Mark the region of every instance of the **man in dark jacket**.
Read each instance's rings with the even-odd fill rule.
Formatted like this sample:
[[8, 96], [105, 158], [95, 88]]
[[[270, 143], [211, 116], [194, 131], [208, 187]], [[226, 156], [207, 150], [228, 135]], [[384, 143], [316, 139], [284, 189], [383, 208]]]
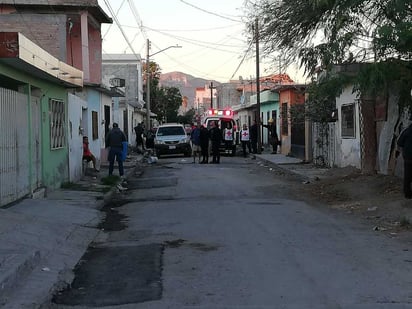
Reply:
[[276, 131], [276, 127], [273, 119], [270, 119], [267, 125], [264, 125], [262, 126], [268, 129], [269, 141], [269, 143], [272, 147], [272, 154], [276, 154], [278, 149], [279, 141], [279, 139]]
[[403, 189], [405, 198], [410, 199], [412, 198], [412, 192], [411, 188], [412, 178], [412, 123], [406, 129], [402, 131], [398, 139], [397, 144], [401, 149], [404, 162], [404, 170]]
[[203, 124], [200, 129], [200, 143], [202, 158], [201, 164], [207, 164], [209, 155], [208, 153], [209, 151], [209, 132], [205, 126]]
[[[143, 137], [144, 129], [142, 123], [138, 123], [138, 124], [134, 129], [136, 136], [136, 152], [141, 153], [145, 150], [144, 144], [143, 141]], [[140, 145], [141, 149], [139, 147]]]
[[108, 156], [109, 166], [109, 176], [113, 174], [114, 164], [114, 160], [116, 159], [118, 163], [120, 177], [123, 178], [124, 173], [122, 153], [123, 151], [123, 144], [126, 140], [126, 136], [119, 128], [117, 123], [113, 123], [113, 128], [109, 132], [106, 138], [106, 147], [110, 147]]
[[222, 132], [215, 121], [211, 121], [211, 129], [209, 130], [209, 134], [212, 146], [212, 163], [220, 164], [220, 153], [219, 149], [223, 136], [222, 137]]
[[253, 123], [251, 127], [250, 128], [250, 138], [252, 150], [252, 151], [255, 155], [257, 152], [257, 146], [258, 136], [257, 138], [258, 132], [258, 127], [256, 121], [253, 121]]

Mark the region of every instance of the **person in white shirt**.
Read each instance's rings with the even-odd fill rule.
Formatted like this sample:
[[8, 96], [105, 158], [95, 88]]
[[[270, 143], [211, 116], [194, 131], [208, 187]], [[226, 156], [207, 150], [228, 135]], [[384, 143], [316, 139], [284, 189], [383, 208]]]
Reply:
[[231, 128], [229, 123], [227, 123], [227, 125], [225, 129], [224, 130], [224, 139], [226, 147], [225, 152], [225, 153], [229, 154], [232, 152], [233, 136], [233, 129]]
[[249, 153], [253, 152], [251, 151], [250, 136], [248, 126], [245, 124], [243, 124], [243, 127], [241, 131], [240, 132], [240, 140], [242, 145], [243, 155], [245, 157], [247, 156], [246, 149], [247, 146]]

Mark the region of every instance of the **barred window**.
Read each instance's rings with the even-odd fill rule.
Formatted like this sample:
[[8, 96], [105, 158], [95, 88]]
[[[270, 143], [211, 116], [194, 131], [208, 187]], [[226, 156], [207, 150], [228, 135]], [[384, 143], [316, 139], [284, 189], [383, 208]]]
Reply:
[[66, 146], [66, 138], [65, 123], [66, 119], [65, 106], [63, 101], [54, 99], [50, 99], [49, 102], [50, 127], [50, 145], [51, 149], [58, 149]]
[[341, 123], [342, 123], [341, 129], [341, 133], [342, 137], [350, 138], [354, 138], [355, 136], [355, 106], [352, 102], [352, 104], [342, 105], [341, 109], [342, 119]]

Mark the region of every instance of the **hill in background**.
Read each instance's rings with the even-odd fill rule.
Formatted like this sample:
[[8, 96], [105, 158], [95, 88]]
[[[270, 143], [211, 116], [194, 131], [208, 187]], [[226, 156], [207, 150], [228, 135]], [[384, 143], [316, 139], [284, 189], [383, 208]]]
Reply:
[[[210, 85], [211, 81], [180, 72], [171, 72], [165, 73], [160, 75], [160, 86], [167, 87], [175, 87], [179, 89], [183, 98], [185, 95], [188, 99], [188, 104], [193, 107], [195, 100], [195, 96], [196, 88], [204, 88]], [[214, 86], [220, 85], [220, 82], [212, 81]]]

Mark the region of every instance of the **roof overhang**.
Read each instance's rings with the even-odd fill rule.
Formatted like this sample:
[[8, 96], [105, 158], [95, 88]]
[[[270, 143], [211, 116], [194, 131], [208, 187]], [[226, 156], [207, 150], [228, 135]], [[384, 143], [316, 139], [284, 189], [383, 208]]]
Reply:
[[112, 24], [113, 22], [112, 18], [110, 18], [98, 4], [97, 0], [70, 0], [60, 1], [59, 0], [60, 4], [53, 4], [48, 0], [38, 0], [34, 1], [20, 0], [3, 0], [1, 4], [7, 4], [11, 5], [20, 11], [28, 8], [33, 10], [45, 12], [50, 11], [54, 13], [62, 13], [66, 14], [71, 12], [75, 12], [86, 11], [99, 23], [105, 23]]
[[83, 87], [83, 72], [59, 60], [28, 39], [23, 34], [16, 32], [0, 32], [0, 62], [24, 72], [26, 72], [35, 77], [55, 83], [62, 84], [64, 87], [71, 88]]

